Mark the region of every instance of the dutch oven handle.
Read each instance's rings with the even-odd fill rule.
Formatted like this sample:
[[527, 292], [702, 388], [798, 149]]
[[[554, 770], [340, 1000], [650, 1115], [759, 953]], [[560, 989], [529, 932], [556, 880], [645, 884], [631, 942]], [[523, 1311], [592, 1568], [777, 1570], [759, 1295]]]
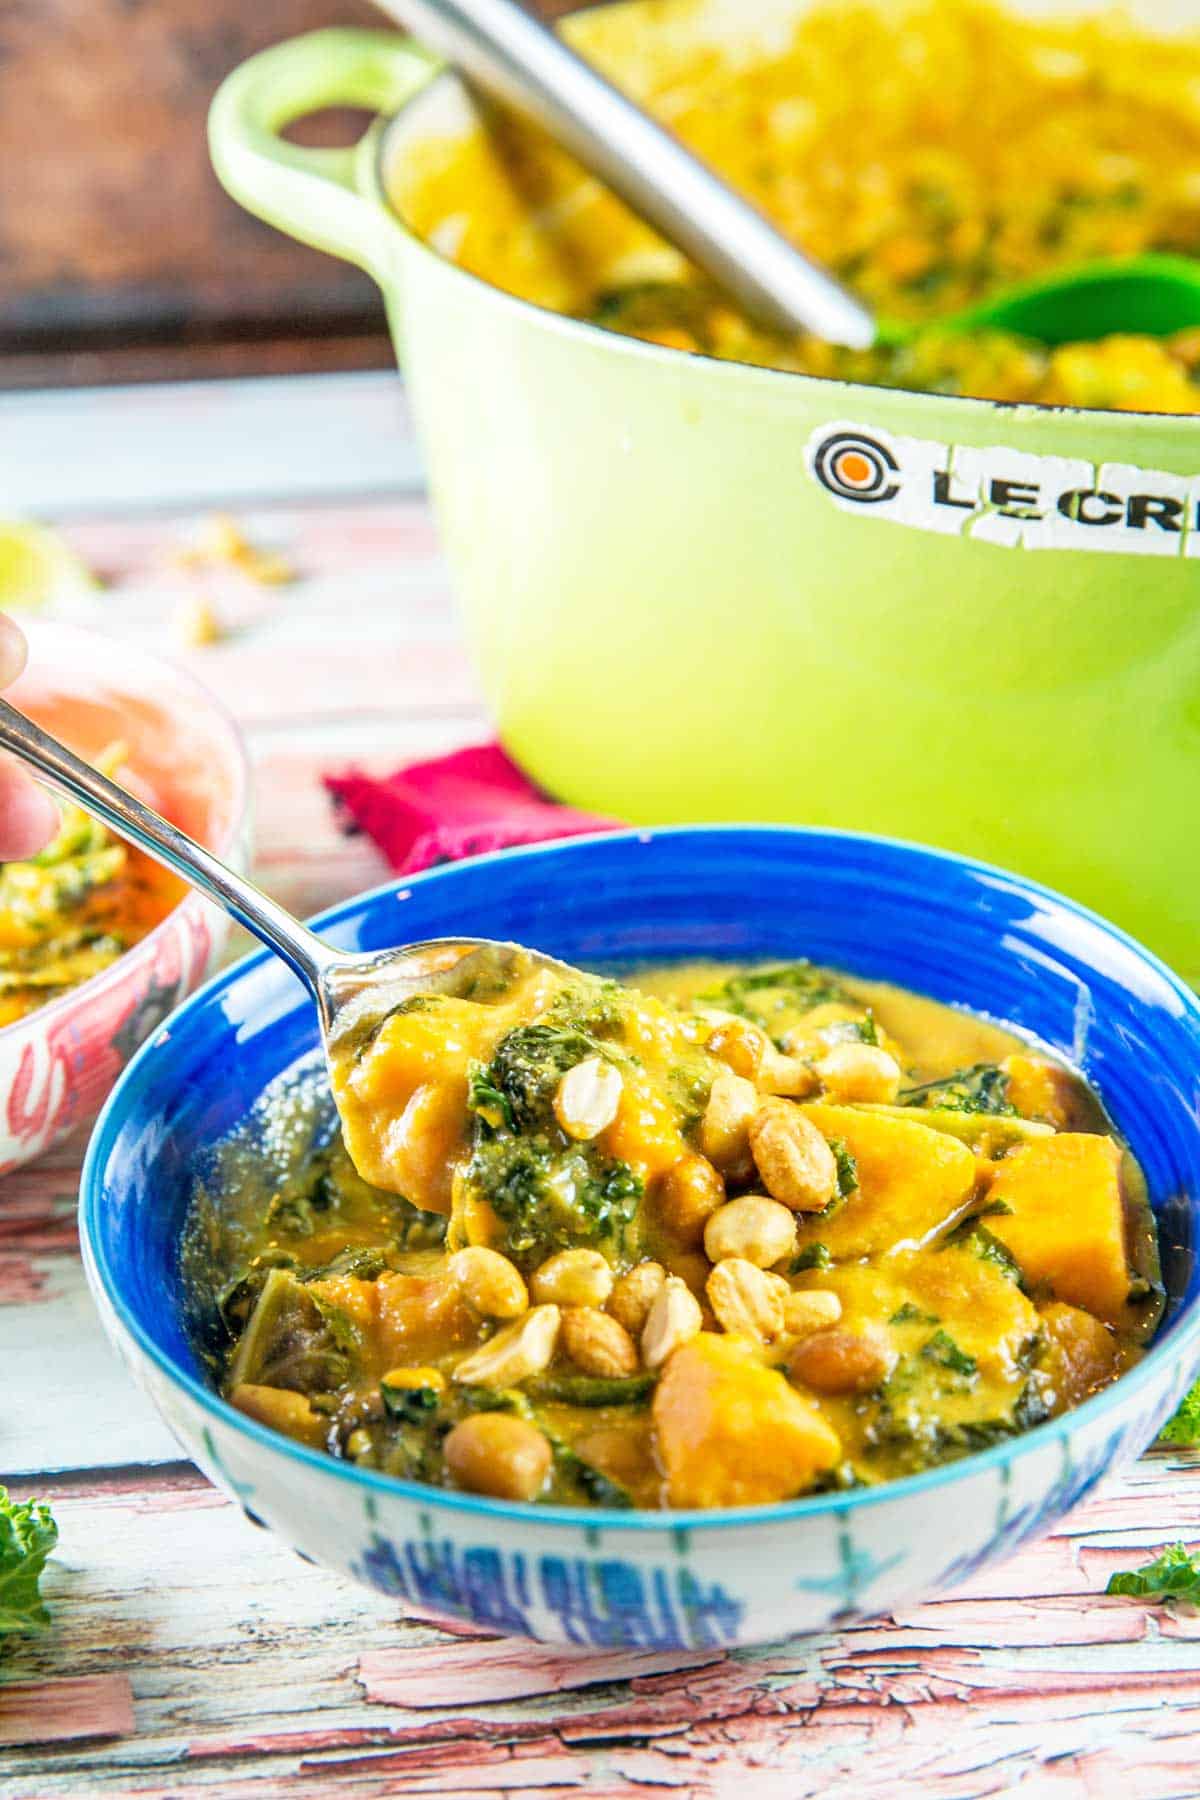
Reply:
[[[304, 243], [357, 264], [384, 286], [394, 271], [390, 250], [401, 230], [362, 189], [369, 160], [377, 154], [379, 136], [389, 116], [433, 76], [440, 64], [415, 44], [394, 34], [331, 28], [307, 34], [258, 53], [227, 77], [213, 100], [209, 118], [210, 153], [218, 176], [226, 190], [253, 214]], [[381, 115], [355, 146], [344, 148], [309, 149], [290, 142], [279, 133], [300, 118], [330, 106], [364, 107]]]

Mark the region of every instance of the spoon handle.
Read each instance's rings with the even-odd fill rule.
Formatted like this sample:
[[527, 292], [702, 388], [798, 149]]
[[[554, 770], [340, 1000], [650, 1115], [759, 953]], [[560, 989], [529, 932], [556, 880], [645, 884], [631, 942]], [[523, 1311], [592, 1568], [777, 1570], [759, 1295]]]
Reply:
[[233, 916], [290, 964], [319, 999], [321, 974], [337, 959], [337, 953], [251, 882], [235, 873], [203, 846], [84, 761], [6, 701], [0, 699], [0, 746], [31, 766], [56, 790], [163, 864]]
[[761, 324], [787, 331], [808, 330], [829, 341], [864, 348], [875, 342], [876, 326], [869, 312], [828, 274], [787, 241], [764, 216], [565, 44], [559, 36], [512, 0], [376, 0], [380, 7], [407, 27], [425, 44], [454, 63], [478, 86], [537, 123], [712, 278]]

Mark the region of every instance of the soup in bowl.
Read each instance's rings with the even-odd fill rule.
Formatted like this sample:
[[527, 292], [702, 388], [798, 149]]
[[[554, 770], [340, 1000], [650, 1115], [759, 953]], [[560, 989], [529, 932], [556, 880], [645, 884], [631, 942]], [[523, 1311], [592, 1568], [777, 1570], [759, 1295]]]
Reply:
[[[76, 808], [64, 807], [59, 835], [36, 859], [0, 866], [0, 1173], [36, 1157], [92, 1118], [125, 1062], [174, 1007], [207, 974], [229, 935], [225, 916]], [[87, 760], [97, 763], [224, 859], [241, 867], [247, 858], [251, 800], [248, 764], [237, 728], [215, 699], [185, 672], [136, 647], [69, 624], [36, 620], [28, 623], [29, 663], [11, 691], [15, 703]]]
[[[581, 967], [637, 975], [645, 999], [600, 979], [564, 1069], [550, 1042], [563, 1017], [494, 1021], [457, 1072], [443, 1040], [429, 1069], [466, 1084], [472, 1124], [446, 1192], [434, 1161], [414, 1201], [352, 1171], [312, 1069], [316, 1019], [288, 973], [257, 956], [211, 985], [145, 1050], [108, 1107], [88, 1156], [81, 1215], [90, 1276], [107, 1327], [189, 1452], [252, 1512], [309, 1555], [427, 1611], [560, 1641], [652, 1645], [750, 1642], [888, 1606], [955, 1581], [1054, 1522], [1106, 1472], [1147, 1444], [1200, 1361], [1192, 1224], [1200, 1175], [1200, 1001], [1133, 943], [1068, 903], [1000, 872], [898, 844], [832, 834], [731, 828], [630, 834], [480, 859], [354, 901], [326, 921], [334, 940], [363, 949], [471, 930], [532, 942]], [[413, 1093], [415, 1026], [437, 1012], [401, 1014], [357, 1066]], [[710, 1101], [747, 1094], [764, 1118], [743, 1152]], [[768, 1124], [803, 1119], [823, 1146], [805, 1175]], [[651, 1114], [660, 1074], [679, 1104]], [[671, 1160], [647, 1180], [653, 1144]]]

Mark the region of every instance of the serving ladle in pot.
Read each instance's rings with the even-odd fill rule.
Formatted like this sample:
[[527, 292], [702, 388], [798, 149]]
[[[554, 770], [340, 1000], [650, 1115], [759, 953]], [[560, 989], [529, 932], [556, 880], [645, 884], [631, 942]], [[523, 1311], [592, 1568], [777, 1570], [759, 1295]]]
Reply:
[[138, 847], [225, 910], [293, 968], [307, 986], [317, 1006], [323, 1044], [337, 1088], [335, 1062], [394, 1009], [418, 995], [445, 994], [493, 1000], [519, 980], [541, 969], [572, 978], [578, 973], [569, 966], [521, 946], [480, 938], [445, 938], [372, 953], [351, 953], [335, 948], [302, 924], [277, 902], [135, 796], [90, 765], [5, 700], [0, 700], [0, 746], [33, 768], [54, 789]]
[[[788, 241], [758, 210], [515, 0], [375, 0], [381, 10], [410, 30], [427, 47], [450, 60], [477, 87], [543, 129], [717, 284], [750, 318], [777, 332], [807, 331], [828, 341], [857, 348], [902, 344], [919, 328], [908, 322], [879, 320], [832, 276]], [[1159, 337], [1200, 323], [1200, 263], [1184, 256], [1150, 255], [1093, 262], [1066, 272], [1014, 285], [984, 302], [935, 321], [941, 332], [1001, 328], [1052, 345], [1130, 331]]]

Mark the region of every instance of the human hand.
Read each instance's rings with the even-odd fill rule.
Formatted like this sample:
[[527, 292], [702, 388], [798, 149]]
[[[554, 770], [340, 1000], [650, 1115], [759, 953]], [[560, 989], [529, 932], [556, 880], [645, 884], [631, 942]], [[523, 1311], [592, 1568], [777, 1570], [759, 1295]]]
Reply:
[[[59, 812], [50, 797], [27, 776], [17, 763], [0, 757], [0, 862], [24, 859], [36, 854], [55, 836], [59, 827]], [[26, 646], [23, 634], [9, 616], [0, 612], [0, 688], [5, 687], [19, 675], [25, 663]]]

